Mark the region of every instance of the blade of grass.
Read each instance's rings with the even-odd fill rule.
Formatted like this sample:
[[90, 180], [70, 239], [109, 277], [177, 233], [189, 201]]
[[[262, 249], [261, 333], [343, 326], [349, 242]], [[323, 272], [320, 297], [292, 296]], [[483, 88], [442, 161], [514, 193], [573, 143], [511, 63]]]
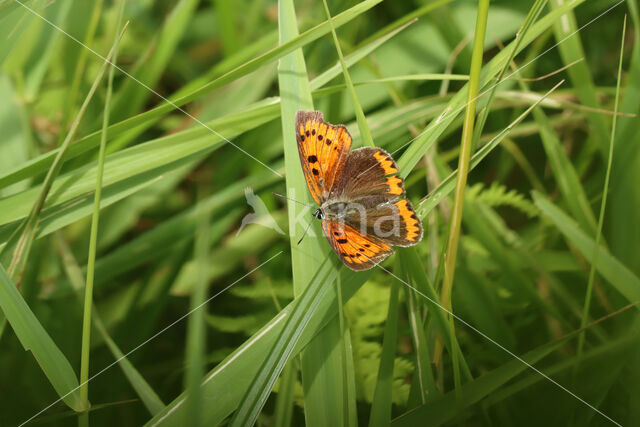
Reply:
[[[3, 9], [6, 11], [12, 8], [14, 9], [0, 19], [0, 26], [5, 29], [7, 35], [0, 48], [0, 65], [2, 65], [12, 52], [18, 43], [24, 33], [33, 21], [34, 16], [30, 14], [25, 15], [25, 11], [16, 3], [15, 2], [8, 4], [3, 4]], [[32, 8], [36, 10], [41, 11], [47, 0], [39, 0], [32, 3]], [[14, 24], [14, 27], [9, 30], [6, 24]]]
[[[457, 178], [449, 229], [448, 242], [444, 258], [444, 276], [440, 299], [447, 310], [451, 312], [451, 297], [461, 225], [465, 191], [470, 160], [477, 99], [479, 89], [485, 36], [489, 5], [489, 0], [479, 0], [473, 46], [466, 107], [461, 144], [461, 152], [459, 157]], [[456, 390], [460, 388], [460, 377], [457, 352], [452, 352], [454, 379]], [[451, 331], [451, 336], [455, 334], [453, 317], [449, 315], [449, 323]]]
[[279, 387], [274, 412], [274, 427], [290, 427], [292, 422], [292, 418], [294, 402], [294, 392], [297, 379], [297, 374], [298, 370], [295, 363], [293, 359], [287, 363], [283, 369], [280, 379]]
[[22, 297], [15, 284], [1, 264], [0, 265], [0, 306], [7, 320], [26, 351], [31, 351], [42, 371], [48, 379], [56, 392], [69, 407], [78, 412], [89, 409], [80, 397], [78, 381], [74, 371], [69, 362], [43, 327]]
[[[35, 64], [31, 67], [29, 72], [25, 78], [24, 96], [28, 99], [35, 99], [38, 95], [41, 86], [45, 76], [51, 64], [50, 63], [58, 45], [62, 34], [50, 27], [45, 26], [41, 38], [43, 45], [37, 54], [35, 60]], [[55, 17], [48, 17], [62, 25], [64, 25], [72, 6], [72, 2], [63, 2], [65, 3], [54, 4], [44, 10], [46, 14], [51, 13], [55, 13]], [[25, 4], [18, 3], [22, 6]], [[31, 53], [36, 55], [36, 52]]]
[[195, 245], [195, 250], [197, 274], [197, 281], [191, 293], [190, 308], [192, 313], [188, 318], [185, 361], [187, 369], [185, 375], [185, 388], [188, 394], [187, 402], [188, 408], [185, 424], [195, 426], [202, 425], [201, 421], [204, 402], [200, 386], [204, 374], [206, 346], [206, 338], [205, 319], [207, 311], [205, 306], [201, 307], [205, 301], [207, 296], [209, 252], [208, 246], [209, 242], [209, 219], [201, 204], [197, 204], [200, 208], [198, 214], [198, 223], [196, 228]]
[[[415, 291], [409, 287], [405, 287], [407, 308], [407, 312], [415, 354], [415, 360], [420, 403], [424, 404], [436, 395], [436, 388], [431, 367], [431, 361], [428, 343], [426, 337], [421, 313], [417, 299], [417, 295]], [[412, 279], [409, 273], [410, 268], [407, 264], [409, 261], [406, 256], [399, 256], [402, 267], [403, 265], [404, 279], [411, 284]]]
[[390, 294], [388, 312], [385, 323], [382, 346], [382, 350], [374, 394], [371, 406], [371, 410], [369, 420], [369, 427], [388, 426], [391, 420], [392, 398], [392, 386], [394, 365], [396, 354], [398, 327], [399, 291], [399, 285], [392, 283], [390, 287]]
[[553, 223], [569, 242], [576, 247], [579, 251], [613, 287], [631, 303], [636, 303], [640, 301], [640, 279], [608, 251], [605, 247], [601, 246], [598, 249], [598, 262], [594, 264], [593, 254], [595, 253], [595, 241], [585, 233], [572, 218], [539, 193], [533, 192], [533, 198], [536, 205]]
[[[42, 209], [50, 190], [64, 163], [64, 156], [73, 138], [86, 109], [105, 73], [109, 63], [105, 61], [69, 131], [48, 172], [43, 183], [39, 194], [28, 216], [15, 231], [0, 253], [0, 263], [7, 266], [7, 272], [16, 282], [19, 287], [20, 278], [28, 257], [29, 251], [36, 232]], [[107, 57], [112, 58], [115, 45]], [[121, 39], [126, 29], [126, 25], [118, 38]]]
[[[90, 356], [93, 296], [94, 272], [97, 244], [100, 210], [105, 153], [107, 135], [106, 130], [109, 123], [109, 112], [113, 87], [114, 67], [111, 67], [109, 71], [103, 119], [101, 139], [99, 153], [97, 177], [95, 187], [94, 205], [91, 224], [86, 284], [84, 290], [83, 320], [81, 348], [80, 387], [80, 396], [85, 406], [89, 407], [88, 388]], [[120, 35], [116, 32], [114, 39], [111, 57], [114, 65], [117, 61], [119, 42], [127, 25], [126, 23]], [[116, 29], [121, 27], [125, 1], [120, 2]], [[89, 414], [85, 412], [79, 415], [79, 425], [89, 426]], [[32, 239], [34, 239], [38, 227], [34, 225]], [[86, 108], [86, 104], [82, 106]]]
[[[614, 162], [612, 166], [608, 210], [610, 219], [605, 230], [606, 240], [610, 245], [613, 254], [636, 274], [640, 274], [640, 224], [637, 220], [640, 203], [640, 187], [635, 184], [640, 181], [640, 168], [636, 167], [638, 157], [640, 153], [640, 146], [637, 142], [637, 136], [640, 132], [640, 120], [621, 120], [618, 124], [618, 129], [615, 144]], [[631, 52], [628, 64], [628, 69], [623, 82], [624, 88], [621, 94], [621, 111], [628, 113], [634, 113], [640, 117], [640, 103], [637, 102], [640, 97], [640, 31], [635, 30], [628, 32], [632, 42], [628, 43]], [[634, 29], [640, 28], [640, 12], [638, 4], [633, 2], [627, 2], [628, 11]], [[640, 411], [636, 411], [636, 419], [640, 419]]]
[[[617, 115], [618, 111], [622, 68], [622, 63], [624, 55], [624, 45], [626, 29], [626, 17], [625, 15], [622, 31], [620, 54], [614, 104], [614, 112], [610, 137], [608, 157], [599, 216], [594, 247], [594, 252], [591, 258], [591, 268], [590, 268], [581, 321], [581, 328], [584, 328], [588, 320], [596, 268], [598, 261], [599, 251], [602, 234], [605, 213], [609, 186], [614, 149], [614, 144], [616, 131]], [[577, 360], [575, 367], [574, 375], [576, 374], [579, 366], [582, 355], [585, 339], [585, 333], [583, 330], [578, 337]]]

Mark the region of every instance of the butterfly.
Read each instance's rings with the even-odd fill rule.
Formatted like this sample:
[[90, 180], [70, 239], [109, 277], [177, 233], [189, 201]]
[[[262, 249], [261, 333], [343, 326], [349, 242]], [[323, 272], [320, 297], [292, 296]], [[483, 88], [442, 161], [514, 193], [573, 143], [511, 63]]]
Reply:
[[313, 215], [322, 221], [323, 232], [335, 252], [347, 267], [357, 271], [369, 269], [381, 262], [394, 252], [392, 246], [413, 246], [422, 239], [423, 233], [422, 225], [410, 201], [401, 197], [405, 193], [403, 179], [397, 175], [399, 170], [395, 162], [384, 149], [373, 147], [364, 147], [350, 151], [352, 139], [345, 126], [330, 124], [324, 121], [322, 112], [317, 111], [298, 111], [295, 118], [296, 139], [303, 172], [309, 191], [319, 207]]

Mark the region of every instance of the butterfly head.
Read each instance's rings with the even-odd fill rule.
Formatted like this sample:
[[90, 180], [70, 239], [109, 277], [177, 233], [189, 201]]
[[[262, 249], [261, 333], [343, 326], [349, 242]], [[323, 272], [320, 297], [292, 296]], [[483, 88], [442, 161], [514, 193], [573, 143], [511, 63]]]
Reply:
[[324, 214], [322, 210], [323, 209], [317, 209], [313, 214], [314, 217], [321, 220], [324, 219]]

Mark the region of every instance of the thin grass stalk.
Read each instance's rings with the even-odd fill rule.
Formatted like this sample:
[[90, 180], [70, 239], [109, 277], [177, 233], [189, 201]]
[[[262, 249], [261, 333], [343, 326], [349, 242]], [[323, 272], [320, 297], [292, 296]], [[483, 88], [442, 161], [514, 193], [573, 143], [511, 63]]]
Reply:
[[[588, 321], [596, 269], [598, 261], [599, 251], [607, 200], [612, 162], [618, 112], [621, 80], [622, 65], [624, 54], [624, 44], [626, 29], [626, 14], [623, 24], [618, 71], [613, 114], [606, 173], [600, 209], [597, 229], [591, 266], [589, 274], [581, 322], [581, 328], [585, 328]], [[577, 355], [574, 371], [574, 379], [580, 364], [585, 340], [585, 330], [581, 330], [578, 338]]]
[[[112, 66], [109, 71], [100, 145], [98, 161], [98, 169], [90, 234], [89, 249], [83, 311], [83, 324], [81, 348], [80, 391], [81, 400], [88, 406], [88, 389], [91, 333], [93, 300], [93, 290], [96, 253], [100, 211], [100, 205], [107, 136], [107, 130], [109, 123], [109, 115], [115, 67]], [[112, 58], [113, 64], [117, 63], [117, 53], [119, 43], [127, 27], [127, 23], [120, 34], [116, 35], [112, 50], [113, 54]], [[79, 418], [79, 425], [88, 425], [88, 412], [83, 412]], [[121, 1], [119, 12], [118, 27], [122, 18], [125, 2]]]
[[[488, 12], [490, 0], [479, 0], [470, 73], [469, 78], [469, 88], [462, 135], [461, 148], [458, 165], [458, 172], [450, 225], [447, 249], [445, 254], [444, 271], [444, 281], [441, 296], [441, 300], [447, 310], [451, 311], [451, 296], [458, 245], [459, 241], [464, 199], [472, 144], [475, 115], [484, 47], [484, 42], [487, 24]], [[454, 371], [454, 382], [457, 391], [460, 387], [460, 376], [457, 353], [453, 351], [452, 356]], [[455, 334], [453, 317], [449, 314], [449, 321], [452, 338]]]
[[[343, 383], [344, 388], [343, 393], [344, 397], [348, 396], [348, 377], [347, 366], [348, 354], [345, 342], [345, 324], [343, 303], [344, 304], [342, 292], [342, 286], [339, 274], [335, 280], [337, 292], [338, 312], [340, 332], [340, 339], [341, 353], [343, 361], [342, 365]], [[348, 406], [348, 401], [345, 401], [343, 407], [344, 425], [346, 426], [350, 425]]]
[[[69, 119], [73, 111], [74, 106], [80, 87], [83, 77], [89, 52], [89, 50], [81, 47], [71, 87], [69, 91], [69, 96], [68, 101], [65, 105], [65, 109], [63, 113], [63, 120], [62, 122], [66, 127], [69, 123]], [[91, 46], [95, 35], [101, 13], [102, 12], [103, 0], [98, 0], [95, 3], [88, 26], [86, 36], [84, 41], [84, 45]], [[65, 134], [61, 131], [60, 136], [61, 137]], [[60, 138], [58, 145], [63, 142]]]
[[[206, 343], [206, 326], [205, 322], [206, 308], [205, 302], [207, 295], [209, 252], [209, 216], [199, 202], [198, 211], [198, 221], [194, 243], [194, 249], [196, 261], [197, 281], [192, 291], [190, 303], [191, 314], [188, 320], [186, 344], [186, 359], [185, 387], [188, 393], [187, 403], [189, 408], [185, 422], [187, 425], [198, 426], [202, 423], [202, 412], [204, 403], [200, 385], [204, 375]], [[199, 196], [197, 200], [202, 200], [205, 184], [200, 182]]]
[[354, 109], [360, 132], [362, 143], [365, 145], [373, 147], [374, 145], [372, 137], [361, 105], [359, 101], [345, 61], [343, 55], [332, 18], [328, 6], [327, 1], [323, 0], [323, 2], [328, 21], [330, 25], [332, 35], [344, 76], [347, 87], [351, 96]]

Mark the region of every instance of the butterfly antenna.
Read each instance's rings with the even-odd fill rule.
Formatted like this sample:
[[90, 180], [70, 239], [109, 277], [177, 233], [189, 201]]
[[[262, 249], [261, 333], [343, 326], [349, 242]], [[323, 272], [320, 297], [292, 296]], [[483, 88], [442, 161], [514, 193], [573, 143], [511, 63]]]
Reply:
[[307, 226], [302, 236], [297, 243], [298, 246], [302, 241], [303, 239], [306, 235], [310, 227], [312, 222], [310, 221]]
[[272, 192], [273, 195], [289, 200], [304, 206], [312, 208], [315, 206], [308, 204], [296, 200], [280, 194], [278, 193]]

